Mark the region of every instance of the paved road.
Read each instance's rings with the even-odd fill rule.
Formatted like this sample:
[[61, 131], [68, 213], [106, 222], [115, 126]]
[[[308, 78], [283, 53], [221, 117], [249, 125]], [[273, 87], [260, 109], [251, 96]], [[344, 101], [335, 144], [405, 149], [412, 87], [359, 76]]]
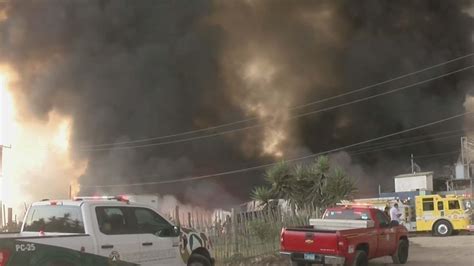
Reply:
[[[429, 236], [415, 237], [410, 238], [410, 251], [408, 263], [404, 265], [441, 265], [464, 266], [474, 266], [474, 235], [461, 235], [459, 236], [455, 236], [442, 238]], [[391, 265], [392, 261], [390, 257], [386, 257], [370, 261], [370, 266]]]

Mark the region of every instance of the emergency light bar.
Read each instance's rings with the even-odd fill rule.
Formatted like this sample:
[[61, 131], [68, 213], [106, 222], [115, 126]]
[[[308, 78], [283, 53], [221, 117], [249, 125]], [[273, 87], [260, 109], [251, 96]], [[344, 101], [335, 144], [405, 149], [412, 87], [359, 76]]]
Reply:
[[130, 202], [126, 196], [87, 196], [83, 197], [79, 196], [80, 197], [74, 197], [74, 200], [77, 201], [88, 201], [107, 200], [115, 200], [128, 203]]
[[369, 207], [374, 208], [376, 207], [372, 204], [365, 203], [351, 202], [343, 203], [345, 202], [341, 203], [337, 203], [335, 204], [339, 206], [352, 207], [358, 207], [356, 206], [365, 207]]

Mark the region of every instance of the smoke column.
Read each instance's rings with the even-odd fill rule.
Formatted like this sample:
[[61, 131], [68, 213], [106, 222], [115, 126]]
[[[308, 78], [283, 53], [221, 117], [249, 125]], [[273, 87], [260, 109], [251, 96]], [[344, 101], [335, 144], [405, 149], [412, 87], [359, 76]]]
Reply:
[[[93, 185], [147, 182], [212, 173], [256, 165], [290, 157], [327, 150], [422, 124], [463, 111], [469, 88], [463, 84], [472, 84], [472, 71], [461, 73], [398, 93], [301, 119], [287, 120], [292, 114], [287, 108], [352, 90], [473, 52], [472, 43], [473, 18], [465, 11], [472, 7], [472, 1], [266, 1], [163, 1], [99, 0], [65, 1], [60, 0], [28, 1], [9, 1], [0, 8], [0, 64], [8, 65], [19, 76], [13, 91], [22, 118], [26, 121], [33, 119], [47, 122], [52, 111], [71, 117], [71, 156], [78, 161], [87, 160], [87, 168], [79, 181], [85, 194], [124, 192], [129, 193], [152, 192], [175, 194], [183, 202], [197, 202], [201, 205], [218, 205], [234, 203], [247, 199], [251, 186], [262, 183], [261, 172], [253, 172], [176, 185], [133, 187], [100, 190], [86, 187]], [[343, 159], [358, 168], [354, 173], [366, 173], [364, 184], [392, 184], [392, 175], [403, 173], [408, 166], [410, 153], [427, 154], [452, 150], [459, 138], [423, 144]], [[216, 125], [254, 116], [270, 126], [191, 142], [136, 149], [121, 150], [116, 147], [106, 151], [82, 151], [73, 147], [131, 140], [169, 134]], [[305, 108], [301, 112], [323, 108], [432, 77], [473, 63], [471, 58], [432, 71], [356, 95]], [[413, 133], [429, 135], [440, 131], [464, 128], [461, 119]], [[362, 190], [369, 194], [378, 191], [375, 185]], [[440, 164], [453, 162], [453, 158], [440, 158]]]

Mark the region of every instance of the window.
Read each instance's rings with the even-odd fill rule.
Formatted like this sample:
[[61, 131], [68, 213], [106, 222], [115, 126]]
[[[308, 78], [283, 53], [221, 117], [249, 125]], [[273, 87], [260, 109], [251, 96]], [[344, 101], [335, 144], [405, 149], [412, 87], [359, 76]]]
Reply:
[[364, 211], [360, 211], [352, 209], [346, 209], [344, 210], [327, 210], [324, 216], [324, 219], [340, 219], [359, 220], [371, 220], [369, 213]]
[[134, 217], [136, 220], [138, 231], [138, 233], [145, 234], [152, 234], [162, 236], [168, 235], [174, 227], [162, 217], [158, 214], [150, 209], [140, 208], [133, 208]]
[[442, 201], [438, 201], [437, 204], [437, 210], [441, 211], [444, 210], [444, 202]]
[[452, 200], [448, 201], [448, 206], [449, 210], [456, 210], [460, 209], [460, 205], [458, 200]]
[[107, 235], [134, 234], [133, 228], [129, 224], [127, 220], [127, 213], [126, 208], [114, 207], [96, 207], [96, 212], [99, 228], [101, 232]]
[[466, 210], [470, 210], [472, 206], [472, 202], [471, 201], [466, 199], [467, 200], [463, 200], [463, 205]]
[[423, 211], [434, 211], [434, 205], [433, 198], [425, 198], [427, 199], [423, 199]]
[[390, 224], [390, 220], [388, 216], [384, 213], [380, 211], [377, 211], [376, 214], [377, 220], [379, 221], [380, 225], [380, 227], [388, 227]]
[[80, 207], [72, 206], [48, 205], [42, 206], [32, 206], [25, 221], [24, 231], [31, 232], [37, 232], [41, 231], [45, 232], [64, 233], [85, 233], [81, 211]]

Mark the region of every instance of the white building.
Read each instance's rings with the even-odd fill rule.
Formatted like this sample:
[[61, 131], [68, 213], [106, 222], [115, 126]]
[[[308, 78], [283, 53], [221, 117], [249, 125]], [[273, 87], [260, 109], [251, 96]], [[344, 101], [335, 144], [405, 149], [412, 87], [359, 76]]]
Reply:
[[433, 172], [422, 172], [416, 173], [406, 174], [395, 176], [395, 192], [403, 192], [418, 191], [416, 190], [423, 191], [433, 191]]

